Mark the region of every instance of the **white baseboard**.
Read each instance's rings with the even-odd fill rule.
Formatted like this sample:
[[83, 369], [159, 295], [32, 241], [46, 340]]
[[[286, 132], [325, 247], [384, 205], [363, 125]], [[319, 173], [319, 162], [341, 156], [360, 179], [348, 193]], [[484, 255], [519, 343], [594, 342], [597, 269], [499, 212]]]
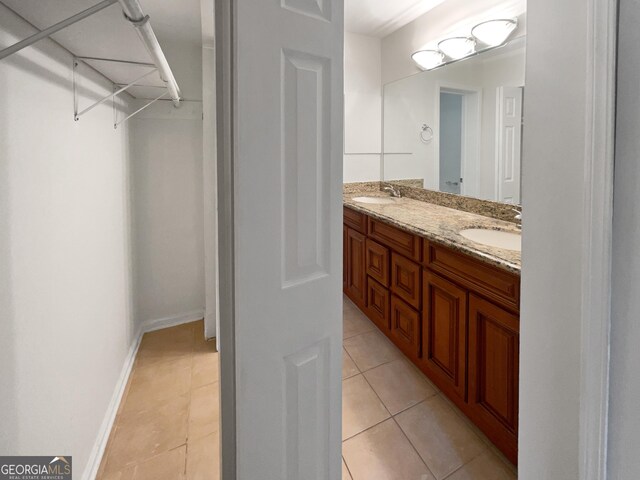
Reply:
[[142, 332], [149, 332], [161, 329], [179, 325], [196, 321], [203, 319], [205, 314], [203, 310], [198, 310], [190, 312], [182, 314], [156, 319], [145, 320], [142, 324]]
[[97, 475], [118, 410], [120, 404], [134, 363], [143, 333], [141, 327], [137, 332], [127, 355], [120, 375], [116, 383], [115, 389], [99, 431], [95, 444], [84, 472], [82, 476], [82, 480], [94, 480]]
[[203, 319], [205, 311], [200, 310], [178, 315], [144, 321], [140, 326], [131, 345], [115, 387], [113, 395], [108, 407], [85, 470], [82, 476], [82, 480], [94, 480], [97, 475], [118, 410], [126, 386], [144, 333], [192, 322]]

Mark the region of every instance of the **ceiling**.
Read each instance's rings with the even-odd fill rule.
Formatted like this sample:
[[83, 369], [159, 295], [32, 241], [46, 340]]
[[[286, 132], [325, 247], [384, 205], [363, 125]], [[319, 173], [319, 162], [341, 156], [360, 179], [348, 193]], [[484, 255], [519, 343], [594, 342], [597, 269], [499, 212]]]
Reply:
[[345, 0], [345, 30], [348, 32], [377, 37], [384, 37], [414, 20], [444, 2], [446, 0]]
[[[140, 0], [143, 9], [150, 18], [151, 24], [163, 49], [182, 92], [183, 97], [189, 99], [202, 99], [201, 79], [194, 79], [193, 71], [200, 71], [200, 65], [193, 65], [200, 57], [183, 53], [188, 50], [200, 49], [202, 44], [201, 9], [200, 0]], [[120, 7], [117, 3], [54, 34], [52, 38], [76, 55], [127, 60], [139, 62], [150, 62], [150, 57], [131, 25], [124, 18]], [[39, 29], [48, 27], [98, 3], [98, 0], [0, 0], [4, 4]], [[149, 68], [127, 66], [109, 62], [87, 61], [90, 65], [116, 83], [130, 83]], [[160, 89], [135, 87], [129, 92], [138, 98], [153, 98], [162, 93]], [[145, 84], [162, 85], [159, 75], [155, 74], [143, 80]]]

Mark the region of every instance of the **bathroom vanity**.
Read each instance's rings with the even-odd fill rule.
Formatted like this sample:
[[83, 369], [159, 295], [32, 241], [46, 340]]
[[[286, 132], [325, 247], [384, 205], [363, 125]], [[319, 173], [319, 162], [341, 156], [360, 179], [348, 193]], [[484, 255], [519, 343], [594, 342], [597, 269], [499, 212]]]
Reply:
[[517, 462], [520, 279], [520, 252], [471, 241], [459, 233], [464, 230], [500, 231], [508, 235], [518, 233], [516, 224], [408, 198], [392, 199], [386, 195], [379, 205], [374, 198], [385, 195], [375, 191], [368, 197], [346, 192], [344, 198], [344, 292], [415, 365], [419, 367], [444, 394], [462, 410], [513, 463]]

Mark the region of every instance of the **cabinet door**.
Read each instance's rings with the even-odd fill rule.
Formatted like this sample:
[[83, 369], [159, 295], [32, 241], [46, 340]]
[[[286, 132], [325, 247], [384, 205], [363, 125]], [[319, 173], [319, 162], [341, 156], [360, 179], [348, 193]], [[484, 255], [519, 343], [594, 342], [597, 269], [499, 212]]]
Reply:
[[384, 333], [388, 335], [390, 324], [390, 294], [388, 289], [369, 276], [367, 279], [367, 298], [366, 302], [367, 308], [366, 312], [368, 316]]
[[468, 399], [470, 415], [486, 434], [507, 456], [513, 463], [517, 462], [518, 393], [519, 372], [519, 321], [518, 317], [487, 301], [471, 294], [469, 301], [469, 369], [468, 373], [469, 391]]
[[464, 401], [466, 397], [466, 356], [467, 292], [450, 282], [429, 271], [425, 271], [423, 275], [423, 326], [421, 367], [437, 386], [450, 396], [454, 396]]
[[415, 362], [418, 358], [420, 353], [420, 314], [409, 305], [395, 295], [391, 295], [391, 327], [390, 336], [392, 341], [411, 359]]
[[347, 242], [346, 246], [347, 252], [347, 279], [346, 292], [350, 299], [362, 309], [365, 309], [366, 289], [365, 252], [365, 236], [351, 228], [347, 228]]
[[395, 253], [392, 253], [391, 262], [391, 291], [401, 298], [415, 309], [420, 309], [421, 291], [420, 287], [421, 281], [421, 269], [420, 265], [409, 260]]

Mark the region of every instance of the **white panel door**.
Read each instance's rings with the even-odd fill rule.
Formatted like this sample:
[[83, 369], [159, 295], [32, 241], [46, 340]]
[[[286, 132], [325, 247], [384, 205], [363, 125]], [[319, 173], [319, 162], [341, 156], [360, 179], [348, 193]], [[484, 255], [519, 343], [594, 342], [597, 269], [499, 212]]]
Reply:
[[520, 204], [521, 166], [521, 153], [522, 109], [523, 89], [519, 87], [508, 87], [504, 86], [497, 89], [497, 136], [496, 140], [497, 162], [497, 179], [498, 201], [515, 204]]
[[233, 160], [236, 388], [237, 480], [301, 480], [340, 479], [341, 473], [342, 252], [343, 63], [343, 0], [232, 0], [235, 69], [232, 74], [234, 147]]

